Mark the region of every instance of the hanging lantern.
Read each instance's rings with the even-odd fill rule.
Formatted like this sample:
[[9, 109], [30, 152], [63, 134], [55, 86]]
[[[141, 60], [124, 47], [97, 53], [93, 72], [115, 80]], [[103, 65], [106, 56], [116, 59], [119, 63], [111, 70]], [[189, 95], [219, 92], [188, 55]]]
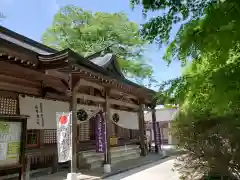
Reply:
[[115, 113], [112, 115], [113, 122], [114, 121], [116, 123], [118, 123], [120, 118], [119, 119], [119, 114]]
[[77, 119], [80, 121], [86, 121], [88, 117], [88, 116], [87, 112], [83, 109], [81, 109], [77, 111]]

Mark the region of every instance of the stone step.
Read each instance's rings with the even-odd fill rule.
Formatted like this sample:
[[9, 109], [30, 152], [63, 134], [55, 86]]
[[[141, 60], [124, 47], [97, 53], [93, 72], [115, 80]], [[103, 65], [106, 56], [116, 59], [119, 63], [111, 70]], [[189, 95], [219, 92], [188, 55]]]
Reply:
[[[94, 169], [103, 166], [104, 156], [104, 154], [102, 153], [98, 153], [95, 151], [87, 151], [83, 152], [80, 152], [79, 155], [78, 159], [79, 163], [79, 167], [82, 168]], [[140, 157], [140, 150], [138, 146], [134, 145], [133, 146], [129, 145], [131, 146], [127, 146], [112, 148], [111, 150], [111, 154], [112, 164], [114, 164], [124, 160], [130, 159], [134, 159]]]
[[111, 155], [112, 158], [116, 158], [125, 156], [129, 156], [133, 154], [140, 154], [140, 149], [132, 149], [134, 150], [129, 150], [116, 154], [116, 153]]
[[[132, 151], [128, 150], [117, 154], [116, 153], [111, 156], [112, 159], [121, 157], [130, 156], [134, 154], [140, 154], [140, 150], [136, 150], [137, 149], [133, 150], [130, 150]], [[83, 161], [85, 161], [85, 163], [90, 164], [96, 161], [103, 161], [104, 159], [104, 154], [101, 154], [101, 156], [99, 155], [86, 158], [82, 158]]]
[[115, 164], [120, 162], [123, 161], [131, 159], [136, 159], [140, 157], [140, 153], [136, 153], [134, 154], [134, 153], [128, 156], [124, 156], [116, 158], [113, 158], [112, 160], [112, 164]]
[[96, 161], [103, 161], [104, 159], [104, 155], [100, 156], [102, 157], [94, 157], [86, 159], [86, 163], [90, 164]]
[[96, 162], [92, 162], [91, 164], [88, 164], [89, 166], [88, 165], [89, 169], [95, 169], [103, 166], [103, 161], [94, 161]]
[[[111, 154], [119, 153], [120, 152], [124, 151], [128, 150], [126, 151], [137, 149], [139, 149], [139, 146], [135, 145], [125, 145], [127, 146], [115, 147], [111, 148]], [[90, 150], [92, 151], [84, 151], [79, 153], [81, 154], [83, 158], [86, 158], [94, 156], [102, 156], [102, 153], [96, 153], [96, 151], [94, 150]]]

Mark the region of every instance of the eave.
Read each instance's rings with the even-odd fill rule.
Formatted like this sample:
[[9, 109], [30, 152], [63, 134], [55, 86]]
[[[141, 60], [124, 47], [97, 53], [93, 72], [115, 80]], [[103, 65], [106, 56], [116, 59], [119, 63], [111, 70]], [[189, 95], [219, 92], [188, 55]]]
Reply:
[[[88, 60], [94, 57], [92, 56], [86, 58], [68, 49], [59, 52], [44, 45], [19, 34], [0, 26], [0, 53], [7, 57], [7, 62], [13, 63], [21, 66], [33, 69], [37, 71], [43, 72], [48, 69], [56, 69], [62, 72], [68, 72], [74, 73], [89, 80], [94, 82], [99, 83], [103, 86], [108, 87], [114, 87], [123, 91], [127, 93], [132, 93], [137, 95], [146, 96], [152, 97], [155, 92], [151, 90], [132, 82], [128, 80], [123, 76], [121, 72], [115, 56], [113, 55], [110, 61], [106, 64], [107, 66], [103, 67], [99, 66]], [[110, 73], [107, 69], [110, 65], [115, 73]], [[99, 54], [96, 53], [95, 56]]]

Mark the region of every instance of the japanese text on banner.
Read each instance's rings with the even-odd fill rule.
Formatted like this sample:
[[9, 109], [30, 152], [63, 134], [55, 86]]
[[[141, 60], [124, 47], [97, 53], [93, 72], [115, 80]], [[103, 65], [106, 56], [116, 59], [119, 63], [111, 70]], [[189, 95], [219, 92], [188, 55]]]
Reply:
[[56, 113], [57, 127], [57, 138], [58, 156], [58, 162], [65, 162], [71, 160], [72, 156], [72, 139], [71, 124], [72, 126], [71, 112], [58, 112]]

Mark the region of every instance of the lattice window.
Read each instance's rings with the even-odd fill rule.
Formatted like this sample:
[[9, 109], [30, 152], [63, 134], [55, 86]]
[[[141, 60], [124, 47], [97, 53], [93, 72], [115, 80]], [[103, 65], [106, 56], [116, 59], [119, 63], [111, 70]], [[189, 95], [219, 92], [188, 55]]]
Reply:
[[118, 137], [122, 137], [127, 138], [129, 136], [128, 132], [129, 134], [129, 130], [120, 126], [118, 126]]
[[138, 139], [139, 137], [139, 130], [131, 130], [131, 138], [134, 139]]
[[9, 98], [4, 97], [0, 97], [0, 114], [9, 115], [16, 115], [17, 113], [17, 100]]
[[119, 127], [122, 129], [122, 133], [121, 136], [125, 138], [129, 138], [130, 136], [129, 131], [130, 133], [130, 130], [126, 128], [123, 128]]
[[27, 147], [38, 147], [39, 145], [40, 138], [39, 134], [39, 130], [27, 130]]
[[57, 136], [56, 129], [45, 129], [44, 132], [44, 143], [47, 144], [55, 144], [57, 141]]

